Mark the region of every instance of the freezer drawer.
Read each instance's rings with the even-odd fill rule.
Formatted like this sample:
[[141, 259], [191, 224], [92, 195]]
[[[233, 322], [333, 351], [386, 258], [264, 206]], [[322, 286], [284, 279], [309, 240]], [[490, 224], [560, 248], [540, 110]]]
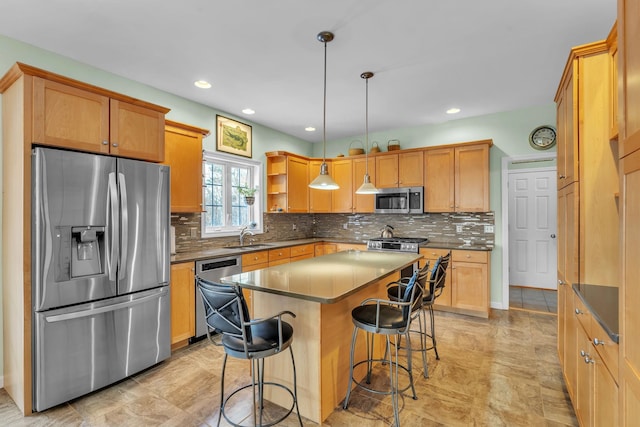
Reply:
[[34, 396], [33, 406], [36, 411], [41, 411], [113, 383], [153, 365], [170, 356], [170, 309], [169, 286], [92, 303], [35, 313], [34, 350]]

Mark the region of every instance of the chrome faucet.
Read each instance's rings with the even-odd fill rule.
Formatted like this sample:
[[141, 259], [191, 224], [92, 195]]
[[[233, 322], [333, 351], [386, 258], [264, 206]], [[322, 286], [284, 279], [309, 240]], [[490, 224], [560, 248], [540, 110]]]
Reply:
[[249, 231], [248, 227], [243, 227], [241, 231], [239, 237], [240, 246], [243, 246], [244, 244], [244, 239], [246, 235], [250, 235], [253, 236], [254, 234], [250, 229]]

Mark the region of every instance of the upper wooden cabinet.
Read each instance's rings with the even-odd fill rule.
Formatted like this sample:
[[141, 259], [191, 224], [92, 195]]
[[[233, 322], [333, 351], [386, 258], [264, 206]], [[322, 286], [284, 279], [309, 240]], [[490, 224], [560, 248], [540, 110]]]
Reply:
[[376, 187], [381, 188], [408, 187], [413, 186], [423, 186], [423, 151], [410, 151], [404, 153], [379, 155], [375, 157], [376, 161], [376, 166], [375, 170], [376, 174]]
[[171, 167], [171, 212], [183, 213], [190, 212], [199, 212], [203, 211], [202, 202], [202, 139], [210, 134], [208, 130], [172, 121], [165, 120], [165, 158], [164, 163]]
[[353, 163], [351, 159], [334, 159], [331, 163], [331, 175], [332, 177], [340, 187], [338, 190], [330, 191], [331, 195], [332, 205], [331, 211], [338, 213], [353, 213], [353, 194], [354, 190], [353, 171]]
[[640, 73], [640, 30], [640, 0], [618, 0], [618, 26], [617, 30], [618, 66], [618, 126], [619, 140], [621, 144], [620, 151], [621, 157], [640, 149], [640, 85], [638, 81]]
[[440, 148], [424, 150], [424, 184], [425, 188], [424, 207], [424, 212], [485, 212], [490, 210], [489, 187], [489, 149], [492, 145], [491, 139], [467, 144], [461, 144]]
[[309, 190], [308, 186], [309, 178], [309, 163], [308, 159], [282, 151], [264, 153], [267, 157], [266, 164], [267, 180], [266, 184], [267, 190], [267, 207], [270, 211], [289, 212], [308, 212], [309, 206]]
[[108, 154], [137, 159], [160, 162], [164, 159], [164, 115], [170, 110], [151, 104], [22, 64], [16, 64], [3, 79], [1, 85], [8, 84], [21, 75], [26, 75], [25, 90], [32, 94], [31, 111], [31, 143], [54, 146], [89, 152]]
[[352, 180], [353, 184], [353, 193], [352, 198], [353, 208], [353, 212], [360, 213], [374, 213], [375, 196], [370, 194], [356, 194], [355, 192], [363, 183], [368, 163], [368, 172], [372, 183], [376, 186], [376, 162], [374, 157], [362, 157], [353, 159], [353, 168], [352, 166], [353, 176]]
[[609, 122], [610, 129], [609, 134], [611, 140], [618, 140], [618, 92], [617, 88], [618, 82], [618, 55], [617, 32], [617, 23], [613, 25], [606, 41], [609, 53], [610, 81], [610, 98], [609, 105], [610, 107]]
[[[309, 196], [309, 212], [316, 213], [327, 213], [332, 211], [332, 196], [333, 190], [331, 191], [308, 188]], [[308, 178], [307, 183], [311, 182], [319, 175], [321, 167], [322, 160], [310, 160], [308, 168]], [[328, 162], [327, 163], [329, 175], [335, 179], [332, 170], [332, 163]]]
[[577, 149], [577, 122], [578, 118], [577, 111], [577, 84], [574, 84], [577, 80], [573, 61], [569, 61], [559, 88], [556, 95], [557, 115], [557, 188], [560, 189], [574, 182], [578, 178]]

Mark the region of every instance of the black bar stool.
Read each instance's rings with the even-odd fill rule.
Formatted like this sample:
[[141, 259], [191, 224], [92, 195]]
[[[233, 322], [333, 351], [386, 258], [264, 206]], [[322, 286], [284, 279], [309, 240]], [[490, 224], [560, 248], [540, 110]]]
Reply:
[[[421, 302], [411, 314], [411, 320], [418, 318], [419, 330], [411, 330], [411, 332], [419, 334], [420, 340], [420, 348], [412, 350], [422, 352], [423, 370], [423, 376], [428, 379], [428, 374], [427, 351], [434, 350], [436, 358], [439, 361], [435, 331], [435, 322], [433, 306], [434, 302], [442, 293], [445, 286], [446, 274], [451, 255], [451, 251], [447, 255], [439, 257], [434, 264], [430, 272], [428, 261], [418, 273], [418, 281], [423, 287], [424, 291]], [[387, 285], [388, 289], [388, 296], [390, 300], [399, 300], [405, 291], [409, 278], [403, 278], [396, 282], [392, 282]], [[427, 327], [426, 312], [429, 311], [430, 329], [428, 332]], [[431, 340], [431, 344], [429, 347], [426, 340]]]
[[[421, 304], [423, 290], [417, 280], [418, 272], [415, 272], [407, 284], [403, 298], [399, 301], [395, 301], [372, 298], [366, 299], [357, 307], [352, 310], [352, 319], [354, 326], [350, 356], [350, 374], [348, 388], [343, 407], [347, 410], [353, 383], [370, 392], [381, 394], [390, 394], [392, 397], [395, 425], [399, 427], [398, 394], [411, 387], [413, 400], [417, 399], [413, 382], [410, 339], [409, 332], [411, 313], [414, 306]], [[390, 386], [388, 390], [378, 390], [364, 384], [353, 377], [354, 368], [362, 364], [367, 363], [366, 384], [370, 384], [373, 362], [389, 363], [389, 372]], [[366, 332], [367, 344], [367, 358], [354, 364], [354, 355], [359, 328]], [[385, 335], [386, 343], [385, 358], [376, 359], [373, 353], [374, 338], [376, 334]], [[400, 365], [398, 358], [399, 338], [403, 334], [407, 341], [407, 366]], [[406, 388], [399, 390], [398, 369], [402, 369], [408, 373], [410, 382]], [[394, 342], [395, 354], [391, 353], [391, 336], [395, 337]]]
[[[228, 418], [225, 409], [228, 400], [241, 391], [251, 387], [253, 394], [253, 415], [254, 425], [266, 427], [277, 424], [289, 416], [295, 408], [300, 426], [303, 426], [298, 407], [295, 361], [291, 345], [293, 338], [293, 327], [281, 319], [286, 314], [295, 317], [293, 313], [284, 311], [268, 318], [251, 320], [241, 288], [208, 281], [197, 277], [197, 286], [204, 303], [206, 322], [208, 326], [207, 335], [211, 342], [215, 345], [224, 347], [225, 353], [222, 370], [220, 404], [218, 426], [222, 417], [233, 426], [242, 427]], [[293, 370], [293, 390], [282, 384], [264, 381], [264, 359], [288, 348], [290, 352]], [[288, 392], [292, 399], [292, 403], [287, 413], [275, 420], [263, 424], [263, 401], [265, 385], [278, 387]], [[252, 361], [252, 382], [240, 387], [224, 398], [224, 385], [226, 365], [228, 356]], [[256, 401], [260, 404], [258, 411]], [[256, 400], [256, 385], [258, 396]]]

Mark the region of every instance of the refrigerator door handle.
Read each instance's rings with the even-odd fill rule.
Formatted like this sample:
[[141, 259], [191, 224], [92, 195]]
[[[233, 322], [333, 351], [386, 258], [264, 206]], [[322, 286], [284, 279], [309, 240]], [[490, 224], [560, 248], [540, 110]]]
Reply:
[[111, 234], [108, 244], [107, 255], [108, 259], [107, 263], [108, 267], [108, 277], [110, 281], [116, 281], [115, 274], [117, 270], [117, 254], [118, 246], [119, 222], [118, 197], [117, 184], [115, 174], [115, 172], [109, 173], [108, 192], [108, 196], [109, 200], [111, 221], [110, 226]]
[[160, 298], [167, 293], [166, 288], [152, 294], [137, 298], [127, 301], [103, 306], [96, 308], [90, 308], [85, 310], [49, 316], [45, 317], [46, 322], [51, 323], [87, 317], [97, 315], [103, 313], [129, 308], [145, 303], [151, 300]]
[[128, 215], [127, 192], [125, 175], [122, 173], [118, 173], [118, 182], [120, 190], [120, 196], [121, 200], [120, 209], [121, 214], [120, 251], [120, 256], [118, 278], [123, 279], [126, 275], [126, 264], [128, 253], [128, 234], [129, 230], [128, 223]]

